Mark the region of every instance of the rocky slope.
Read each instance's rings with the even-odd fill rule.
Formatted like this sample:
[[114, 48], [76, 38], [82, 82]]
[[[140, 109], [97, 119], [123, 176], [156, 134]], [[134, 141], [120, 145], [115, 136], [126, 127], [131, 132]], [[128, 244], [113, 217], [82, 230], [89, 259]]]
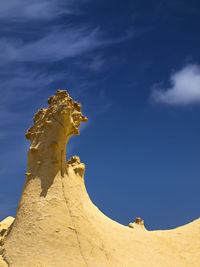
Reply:
[[7, 219], [10, 223], [1, 222], [0, 227], [1, 238], [0, 243], [0, 267], [63, 267], [68, 266], [73, 267], [89, 266], [93, 267], [112, 266], [141, 267], [182, 266], [200, 266], [200, 219], [182, 227], [165, 231], [147, 231], [139, 218], [128, 226], [124, 226], [106, 217], [91, 201], [87, 193], [84, 183], [85, 164], [81, 163], [79, 157], [74, 156], [66, 163], [66, 146], [70, 136], [79, 134], [78, 125], [88, 120], [81, 112], [81, 105], [70, 98], [66, 91], [58, 90], [55, 96], [50, 97], [48, 101], [49, 105], [48, 109], [39, 109], [34, 118], [34, 125], [27, 130], [26, 136], [31, 142], [28, 154], [28, 169], [26, 173], [26, 180], [18, 207], [15, 219]]

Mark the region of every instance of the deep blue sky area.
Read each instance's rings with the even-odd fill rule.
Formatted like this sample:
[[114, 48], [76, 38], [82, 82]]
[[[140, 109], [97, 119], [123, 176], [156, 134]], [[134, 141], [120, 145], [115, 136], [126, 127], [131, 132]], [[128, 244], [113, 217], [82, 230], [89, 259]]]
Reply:
[[33, 124], [32, 117], [40, 107], [47, 107], [47, 98], [55, 93], [57, 89], [66, 89], [73, 98], [83, 105], [82, 111], [88, 118], [88, 123], [81, 126], [80, 136], [72, 136], [67, 148], [68, 158], [77, 154], [86, 165], [85, 182], [90, 197], [103, 213], [126, 226], [137, 217], [143, 218], [147, 229], [170, 229], [190, 222], [200, 216], [200, 122], [200, 2], [196, 0], [162, 0], [137, 1], [91, 0], [36, 0], [32, 1], [22, 0], [2, 0], [0, 4], [0, 149], [0, 220], [10, 215], [14, 217], [25, 179], [29, 143], [24, 136], [25, 130]]

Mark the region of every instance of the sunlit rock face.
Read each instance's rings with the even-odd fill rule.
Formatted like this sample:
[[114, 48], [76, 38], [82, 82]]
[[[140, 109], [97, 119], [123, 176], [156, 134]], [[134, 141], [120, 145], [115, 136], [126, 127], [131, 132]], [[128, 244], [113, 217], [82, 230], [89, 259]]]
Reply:
[[[86, 122], [87, 118], [81, 113], [81, 105], [73, 100], [65, 90], [58, 90], [55, 95], [48, 99], [49, 106], [45, 109], [41, 109], [35, 114], [34, 125], [27, 130], [26, 137], [31, 142], [28, 154], [28, 165], [26, 173], [26, 179], [16, 214], [16, 218], [7, 219], [7, 223], [0, 223], [0, 267], [46, 267], [89, 266], [93, 267], [112, 266], [140, 267], [171, 266], [200, 266], [200, 223], [199, 219], [185, 226], [167, 231], [147, 231], [144, 225], [144, 221], [138, 218], [128, 226], [124, 226], [108, 218], [91, 202], [84, 185], [84, 177], [85, 165], [81, 163], [78, 156], [74, 156], [66, 162], [66, 148], [69, 137], [79, 134], [79, 126], [81, 122]], [[100, 162], [98, 168], [103, 168]], [[112, 198], [112, 191], [110, 197]]]

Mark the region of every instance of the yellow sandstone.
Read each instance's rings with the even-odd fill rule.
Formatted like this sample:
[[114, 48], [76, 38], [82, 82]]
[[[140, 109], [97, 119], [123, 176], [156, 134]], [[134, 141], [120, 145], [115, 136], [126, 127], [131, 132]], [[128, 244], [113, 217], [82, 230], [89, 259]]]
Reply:
[[34, 117], [34, 125], [27, 130], [26, 137], [31, 143], [28, 153], [28, 168], [26, 174], [26, 179], [21, 197], [19, 202], [15, 219], [10, 217], [0, 223], [0, 267], [98, 267], [109, 266], [118, 267], [200, 267], [200, 218], [189, 224], [172, 230], [158, 231], [149, 231], [145, 229], [143, 220], [138, 218], [127, 226], [122, 225], [108, 218], [92, 203], [87, 193], [84, 183], [85, 164], [81, 163], [79, 157], [75, 155], [66, 163], [66, 146], [70, 136], [79, 134], [79, 126], [81, 122], [86, 122], [87, 118], [81, 114], [81, 105], [73, 100], [65, 90], [58, 90], [55, 96], [48, 98], [49, 108], [39, 110]]

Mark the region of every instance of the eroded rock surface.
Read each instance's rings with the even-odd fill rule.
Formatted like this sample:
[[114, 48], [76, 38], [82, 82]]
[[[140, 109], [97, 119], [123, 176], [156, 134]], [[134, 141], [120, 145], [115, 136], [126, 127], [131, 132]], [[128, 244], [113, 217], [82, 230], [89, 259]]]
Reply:
[[28, 165], [24, 187], [19, 203], [15, 219], [8, 231], [3, 233], [0, 254], [0, 267], [50, 267], [115, 266], [137, 267], [174, 266], [200, 266], [200, 223], [199, 219], [185, 226], [167, 231], [147, 231], [144, 227], [143, 221], [138, 218], [128, 226], [124, 226], [108, 218], [91, 202], [84, 185], [84, 176], [85, 166], [76, 155], [66, 163], [66, 146], [70, 136], [79, 134], [79, 124], [88, 120], [82, 115], [80, 104], [72, 100], [66, 91], [58, 90], [55, 96], [50, 97], [48, 101], [48, 108], [39, 110], [34, 117], [34, 125], [27, 130], [26, 136], [31, 142], [30, 148], [28, 152]]
[[10, 216], [4, 219], [4, 220], [0, 222], [0, 243], [1, 245], [2, 241], [5, 237], [8, 231], [14, 220], [14, 218]]

